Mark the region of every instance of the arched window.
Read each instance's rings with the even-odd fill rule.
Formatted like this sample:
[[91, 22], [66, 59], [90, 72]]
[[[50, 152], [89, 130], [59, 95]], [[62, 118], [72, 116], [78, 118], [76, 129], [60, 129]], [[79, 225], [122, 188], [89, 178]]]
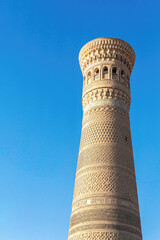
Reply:
[[124, 70], [121, 70], [121, 77], [124, 78], [125, 78], [125, 74]]
[[95, 70], [95, 74], [99, 74], [99, 69], [97, 67]]
[[107, 66], [104, 66], [103, 69], [103, 78], [106, 78], [108, 75], [108, 70]]
[[108, 74], [108, 68], [105, 66], [103, 69], [103, 73], [106, 74]]
[[99, 69], [97, 68], [96, 67], [94, 71], [95, 73], [95, 79], [99, 79]]
[[117, 68], [115, 67], [113, 67], [112, 71], [112, 75], [117, 75]]
[[87, 75], [87, 83], [88, 85], [91, 81], [91, 71], [89, 71]]
[[89, 71], [87, 76], [88, 76], [89, 79], [91, 76], [91, 71]]

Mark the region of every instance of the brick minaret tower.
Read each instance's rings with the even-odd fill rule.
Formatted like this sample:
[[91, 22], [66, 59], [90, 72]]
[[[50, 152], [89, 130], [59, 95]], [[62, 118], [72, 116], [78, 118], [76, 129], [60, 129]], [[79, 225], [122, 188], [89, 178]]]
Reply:
[[111, 38], [98, 38], [86, 44], [80, 51], [79, 58], [81, 68], [84, 80], [83, 83], [83, 96], [82, 101], [84, 114], [83, 117], [82, 130], [74, 193], [69, 234], [69, 240], [142, 240], [137, 192], [134, 163], [131, 138], [129, 113], [130, 105], [130, 77], [135, 61], [135, 53], [131, 46], [127, 43], [119, 39]]

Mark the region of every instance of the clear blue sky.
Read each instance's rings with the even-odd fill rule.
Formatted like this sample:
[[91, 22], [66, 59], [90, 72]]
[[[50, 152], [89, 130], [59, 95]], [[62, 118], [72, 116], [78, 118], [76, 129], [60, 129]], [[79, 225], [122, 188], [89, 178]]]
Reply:
[[160, 146], [160, 74], [160, 2], [155, 0], [149, 1], [136, 0], [132, 1], [80, 0], [56, 1], [52, 0], [0, 0], [0, 7], [0, 240], [66, 240], [68, 233], [75, 176], [81, 129], [82, 111], [81, 103], [82, 87], [82, 77], [78, 61], [79, 50], [85, 43], [95, 38], [103, 36], [109, 36], [121, 38], [131, 44], [136, 53], [136, 61], [131, 80], [132, 100], [130, 116], [136, 171], [141, 217], [143, 236], [144, 240], [159, 240], [160, 232]]

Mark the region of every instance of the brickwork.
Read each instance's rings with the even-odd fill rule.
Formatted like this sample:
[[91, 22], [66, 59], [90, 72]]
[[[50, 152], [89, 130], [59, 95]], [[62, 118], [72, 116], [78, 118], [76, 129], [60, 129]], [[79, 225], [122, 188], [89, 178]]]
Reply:
[[110, 38], [100, 38], [87, 43], [82, 49], [79, 56], [80, 64], [84, 78], [82, 103], [84, 112], [83, 117], [81, 138], [76, 176], [69, 233], [69, 240], [142, 240], [139, 211], [136, 182], [130, 127], [129, 113], [130, 105], [130, 76], [135, 60], [135, 55], [131, 46], [122, 40]]

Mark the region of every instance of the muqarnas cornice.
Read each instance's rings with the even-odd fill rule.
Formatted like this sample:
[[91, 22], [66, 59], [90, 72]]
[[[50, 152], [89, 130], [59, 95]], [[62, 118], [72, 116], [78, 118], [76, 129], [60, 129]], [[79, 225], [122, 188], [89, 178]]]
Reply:
[[109, 60], [113, 60], [120, 61], [127, 66], [127, 67], [131, 74], [131, 72], [133, 68], [135, 60], [135, 53], [133, 49], [129, 44], [122, 40], [109, 37], [110, 38], [98, 38], [89, 42], [88, 43], [84, 45], [79, 54], [79, 60], [81, 68], [83, 74], [90, 65], [97, 62], [102, 61]]

